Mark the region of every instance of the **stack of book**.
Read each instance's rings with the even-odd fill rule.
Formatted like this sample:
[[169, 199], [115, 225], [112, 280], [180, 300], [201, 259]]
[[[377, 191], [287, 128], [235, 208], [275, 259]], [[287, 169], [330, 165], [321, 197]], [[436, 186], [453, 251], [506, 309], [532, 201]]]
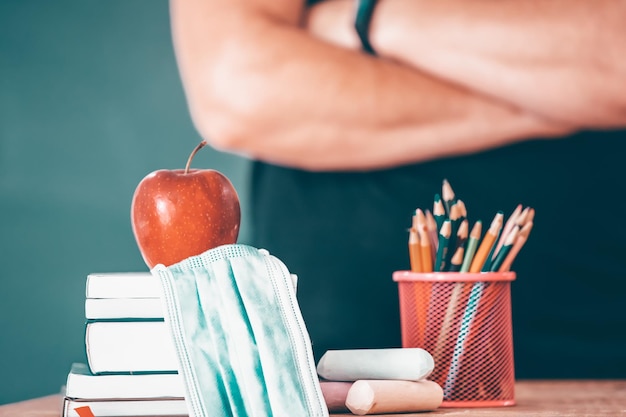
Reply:
[[177, 360], [175, 348], [163, 318], [161, 299], [161, 287], [159, 281], [148, 272], [126, 273], [89, 274], [86, 283], [85, 315], [86, 319], [85, 342], [87, 363], [76, 363], [72, 365], [64, 391], [63, 417], [77, 417], [82, 407], [88, 407], [94, 416], [187, 416], [188, 412], [184, 398], [184, 387], [182, 377], [177, 372]]

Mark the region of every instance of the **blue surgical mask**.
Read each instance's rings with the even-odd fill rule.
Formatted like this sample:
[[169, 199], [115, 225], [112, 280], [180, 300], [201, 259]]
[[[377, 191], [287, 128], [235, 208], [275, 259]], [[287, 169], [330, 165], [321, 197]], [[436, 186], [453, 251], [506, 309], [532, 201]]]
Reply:
[[186, 397], [190, 417], [252, 416], [303, 417], [329, 416], [321, 390], [315, 366], [309, 337], [295, 295], [295, 280], [281, 261], [265, 251], [239, 244], [221, 246], [168, 267], [158, 265], [151, 271], [162, 281], [165, 316], [176, 348], [180, 371], [186, 384]]

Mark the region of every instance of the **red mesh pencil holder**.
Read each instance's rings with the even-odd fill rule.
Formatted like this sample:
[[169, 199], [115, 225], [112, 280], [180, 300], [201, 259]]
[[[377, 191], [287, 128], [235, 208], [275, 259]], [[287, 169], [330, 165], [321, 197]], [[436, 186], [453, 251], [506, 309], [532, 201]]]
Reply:
[[450, 272], [416, 273], [408, 271], [396, 271], [392, 279], [398, 283], [400, 307], [402, 342], [403, 347], [419, 347], [428, 351], [434, 357], [435, 367], [429, 379], [439, 383], [445, 392], [442, 407], [481, 407], [514, 405], [514, 369], [510, 285], [515, 278], [515, 272], [464, 273]]

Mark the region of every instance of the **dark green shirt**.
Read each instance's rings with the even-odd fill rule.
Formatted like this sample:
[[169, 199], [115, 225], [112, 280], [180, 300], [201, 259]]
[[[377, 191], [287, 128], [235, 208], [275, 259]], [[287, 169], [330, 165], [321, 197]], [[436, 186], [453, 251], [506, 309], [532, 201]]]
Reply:
[[267, 249], [282, 260], [299, 278], [298, 297], [317, 358], [328, 349], [400, 346], [399, 310], [397, 284], [391, 280], [393, 271], [408, 269], [407, 231], [416, 208], [432, 209], [434, 193], [441, 192], [442, 179], [448, 178], [458, 197], [466, 203], [470, 224], [479, 219], [488, 225], [497, 211], [502, 210], [508, 216], [518, 203], [536, 208], [533, 233], [513, 265], [518, 276], [512, 287], [516, 377], [626, 377], [626, 230], [624, 197], [626, 131], [600, 133], [585, 132], [566, 139], [526, 142], [474, 155], [363, 173], [313, 173], [256, 162], [253, 170], [252, 201], [253, 245]]

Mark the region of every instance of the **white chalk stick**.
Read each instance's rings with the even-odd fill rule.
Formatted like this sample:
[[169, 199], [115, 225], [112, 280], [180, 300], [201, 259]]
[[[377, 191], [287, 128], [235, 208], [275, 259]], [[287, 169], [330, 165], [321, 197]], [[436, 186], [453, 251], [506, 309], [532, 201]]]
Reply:
[[341, 350], [328, 350], [322, 357], [317, 366], [317, 372], [324, 379], [334, 381], [355, 381], [361, 379], [386, 379], [415, 381], [427, 378], [434, 369], [434, 361], [430, 353], [420, 348], [391, 348], [387, 349], [363, 349]]
[[443, 389], [435, 382], [426, 380], [416, 381], [370, 380], [360, 380], [353, 383], [346, 397], [346, 407], [354, 414], [358, 415], [419, 412], [436, 410], [443, 402]]

